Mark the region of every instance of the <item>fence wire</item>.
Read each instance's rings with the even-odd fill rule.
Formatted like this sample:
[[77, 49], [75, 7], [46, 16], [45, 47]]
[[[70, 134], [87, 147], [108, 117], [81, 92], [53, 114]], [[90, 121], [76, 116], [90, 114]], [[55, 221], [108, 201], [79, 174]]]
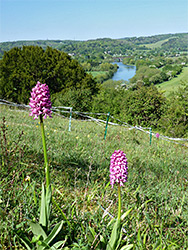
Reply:
[[[90, 115], [99, 116], [106, 116], [109, 114], [107, 113], [98, 113], [86, 112], [74, 111], [73, 112], [72, 107], [58, 106], [60, 107], [52, 107], [52, 113], [63, 118], [69, 118], [61, 114], [63, 113], [70, 114], [70, 112], [83, 118], [89, 120], [87, 121], [92, 121], [101, 126], [106, 124], [106, 120], [104, 120], [90, 116]], [[138, 130], [153, 136], [156, 136], [156, 133], [152, 132], [150, 127], [146, 128], [146, 127], [137, 126], [133, 126], [114, 117], [115, 116], [110, 115], [110, 118], [118, 122], [118, 123], [113, 122], [109, 121], [108, 124], [114, 126], [121, 126], [127, 128], [128, 130], [132, 130], [133, 129]], [[188, 142], [188, 138], [174, 138], [166, 136], [160, 134], [159, 138], [163, 140], [167, 141], [184, 146], [188, 147], [187, 145], [178, 142]], [[21, 104], [19, 104], [2, 99], [0, 99], [0, 105], [3, 105], [11, 107], [21, 108], [26, 109], [22, 111], [29, 110], [30, 106], [29, 105]], [[77, 119], [71, 118], [75, 120]]]

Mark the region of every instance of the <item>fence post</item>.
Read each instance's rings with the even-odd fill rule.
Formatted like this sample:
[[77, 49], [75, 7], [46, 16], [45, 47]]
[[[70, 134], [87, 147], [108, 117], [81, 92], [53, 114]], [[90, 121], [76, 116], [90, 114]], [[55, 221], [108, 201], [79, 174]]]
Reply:
[[71, 131], [71, 124], [72, 112], [72, 108], [70, 108], [70, 112], [69, 125], [69, 130], [67, 131]]
[[110, 112], [108, 112], [107, 116], [106, 125], [105, 129], [104, 140], [106, 139], [107, 131], [108, 123], [110, 115]]
[[150, 128], [150, 144], [151, 146], [152, 136], [152, 128]]

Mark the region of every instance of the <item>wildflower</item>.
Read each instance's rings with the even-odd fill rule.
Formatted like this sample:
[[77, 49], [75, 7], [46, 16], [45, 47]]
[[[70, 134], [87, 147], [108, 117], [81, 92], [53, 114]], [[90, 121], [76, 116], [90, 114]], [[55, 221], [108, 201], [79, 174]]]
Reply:
[[26, 176], [27, 177], [23, 180], [27, 181], [30, 181], [30, 176]]
[[34, 119], [38, 119], [39, 116], [42, 115], [44, 116], [44, 120], [45, 118], [46, 120], [47, 116], [52, 117], [51, 115], [52, 111], [51, 112], [52, 105], [50, 99], [50, 94], [48, 86], [46, 84], [42, 84], [38, 81], [36, 85], [32, 90], [31, 95], [30, 102], [29, 104], [31, 108], [30, 111], [31, 111], [30, 116], [34, 116]]
[[120, 186], [124, 185], [122, 184], [127, 181], [128, 173], [128, 164], [127, 160], [126, 155], [123, 151], [119, 150], [117, 151], [115, 150], [111, 157], [110, 168], [110, 182], [113, 189], [114, 184], [117, 183], [119, 183]]
[[159, 133], [156, 133], [156, 138], [159, 138]]

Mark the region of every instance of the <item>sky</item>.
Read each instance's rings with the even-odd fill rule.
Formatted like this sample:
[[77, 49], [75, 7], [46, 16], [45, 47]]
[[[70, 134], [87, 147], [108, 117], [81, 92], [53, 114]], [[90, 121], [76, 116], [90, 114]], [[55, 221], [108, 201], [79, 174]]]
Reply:
[[188, 0], [0, 0], [0, 42], [26, 40], [87, 40], [101, 38], [110, 38], [115, 39], [127, 37], [151, 36], [151, 35], [175, 33], [183, 33], [188, 32]]

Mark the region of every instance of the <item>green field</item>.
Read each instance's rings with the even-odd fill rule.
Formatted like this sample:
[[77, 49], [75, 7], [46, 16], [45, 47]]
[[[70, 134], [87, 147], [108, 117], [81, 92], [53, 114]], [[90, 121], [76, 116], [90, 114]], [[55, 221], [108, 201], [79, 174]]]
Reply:
[[[101, 250], [106, 248], [100, 245], [99, 239], [103, 239], [105, 244], [108, 240], [113, 224], [110, 215], [117, 217], [117, 188], [112, 189], [109, 183], [109, 171], [110, 157], [115, 150], [121, 149], [126, 153], [128, 162], [129, 174], [127, 183], [121, 188], [122, 202], [122, 213], [132, 209], [123, 221], [124, 229], [121, 245], [133, 244], [133, 250], [150, 249], [165, 249], [172, 250], [187, 249], [188, 245], [187, 237], [188, 233], [188, 163], [187, 158], [188, 148], [153, 136], [150, 146], [150, 135], [134, 129], [130, 130], [126, 127], [109, 125], [106, 140], [104, 138], [105, 124], [101, 125], [95, 122], [78, 120], [72, 120], [71, 132], [68, 132], [69, 120], [53, 114], [53, 118], [44, 121], [47, 144], [48, 156], [53, 186], [53, 197], [56, 202], [52, 205], [51, 225], [63, 219], [65, 214], [69, 224], [65, 220], [61, 236], [63, 240], [67, 238], [64, 249], [96, 249]], [[27, 221], [31, 218], [37, 220], [39, 213], [38, 207], [42, 181], [44, 181], [43, 152], [39, 121], [29, 117], [29, 113], [8, 108], [0, 105], [0, 125], [1, 129], [0, 162], [1, 166], [0, 189], [0, 249], [24, 249], [15, 233], [20, 234], [23, 230], [25, 235], [32, 238]], [[103, 212], [105, 208], [109, 212]], [[23, 135], [19, 134], [23, 131]]]
[[177, 91], [181, 84], [182, 83], [188, 83], [188, 67], [184, 67], [182, 73], [180, 74], [176, 77], [170, 80], [157, 85], [156, 85], [159, 89], [160, 90], [164, 91], [165, 96], [169, 96], [169, 94], [175, 91]]
[[147, 44], [143, 44], [142, 47], [143, 45], [146, 46], [148, 48], [153, 49], [161, 47], [161, 45], [169, 40], [169, 39], [170, 38], [159, 41], [155, 43]]
[[95, 77], [99, 75], [104, 75], [108, 72], [104, 71], [90, 71], [86, 73], [90, 73], [93, 77]]

